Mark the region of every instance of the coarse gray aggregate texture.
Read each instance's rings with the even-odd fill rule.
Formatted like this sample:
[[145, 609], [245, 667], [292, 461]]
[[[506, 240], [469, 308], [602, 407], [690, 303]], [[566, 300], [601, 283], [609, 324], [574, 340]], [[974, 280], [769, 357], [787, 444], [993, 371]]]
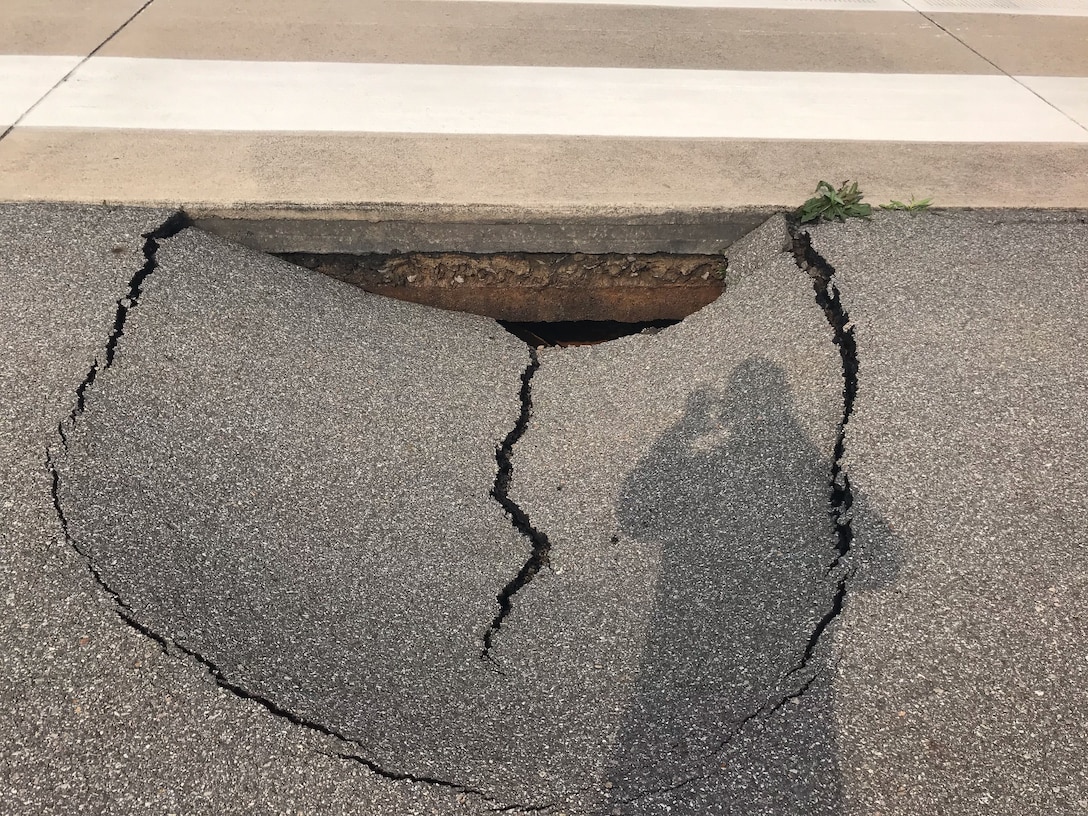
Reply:
[[[215, 686], [202, 668], [185, 659], [164, 654], [156, 643], [123, 623], [112, 601], [93, 579], [85, 561], [68, 546], [54, 510], [44, 452], [57, 441], [57, 424], [73, 409], [75, 391], [103, 347], [129, 279], [144, 263], [141, 234], [159, 226], [171, 213], [94, 207], [0, 206], [0, 335], [4, 360], [0, 373], [0, 483], [6, 486], [0, 503], [0, 599], [0, 810], [5, 814], [336, 814], [420, 814], [480, 812], [484, 803], [434, 786], [386, 780], [358, 764], [335, 758], [335, 745]], [[206, 304], [201, 314], [215, 314]]]
[[835, 813], [839, 802], [830, 689], [818, 682], [794, 703], [779, 704], [825, 666], [826, 648], [799, 671], [810, 635], [831, 606], [839, 574], [827, 574], [837, 555], [828, 502], [834, 443], [843, 408], [842, 364], [827, 320], [816, 304], [811, 282], [785, 250], [786, 225], [777, 217], [730, 249], [727, 290], [716, 303], [657, 335], [636, 335], [599, 346], [544, 350], [532, 384], [532, 418], [514, 453], [511, 495], [551, 541], [550, 566], [514, 597], [514, 608], [495, 641], [494, 657], [511, 673], [530, 669], [542, 652], [562, 655], [572, 728], [588, 732], [607, 711], [610, 741], [603, 752], [588, 755], [603, 783], [568, 805], [572, 810], [611, 813]]
[[69, 433], [69, 455], [61, 465], [60, 498], [73, 537], [138, 622], [216, 667], [227, 683], [354, 743], [344, 748], [392, 773], [482, 789], [505, 806], [547, 794], [536, 743], [563, 739], [554, 701], [540, 697], [538, 677], [506, 678], [481, 657], [482, 635], [498, 609], [495, 596], [527, 556], [528, 545], [490, 494], [496, 471], [495, 451], [520, 414], [520, 375], [529, 361], [528, 350], [493, 321], [381, 298], [191, 229], [164, 243], [139, 303], [130, 316], [113, 366], [88, 389], [86, 409]]
[[832, 266], [856, 330], [860, 371], [857, 403], [848, 427], [845, 464], [854, 485], [885, 520], [884, 530], [855, 519], [856, 545], [862, 549], [892, 546], [902, 554], [899, 575], [882, 588], [850, 598], [837, 644], [842, 654], [836, 684], [842, 770], [852, 814], [1088, 813], [1088, 695], [1088, 408], [1088, 218], [1084, 213], [936, 212], [922, 215], [880, 215], [871, 222], [817, 228], [813, 244]]

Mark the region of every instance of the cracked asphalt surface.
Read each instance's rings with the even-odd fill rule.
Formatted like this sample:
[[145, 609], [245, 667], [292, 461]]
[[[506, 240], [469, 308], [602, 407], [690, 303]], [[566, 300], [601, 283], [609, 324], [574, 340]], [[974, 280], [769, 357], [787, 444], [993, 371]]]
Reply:
[[[3, 615], [0, 619], [0, 788], [4, 813], [746, 813], [1088, 813], [1085, 580], [1088, 229], [1083, 213], [935, 213], [813, 228], [810, 255], [841, 296], [837, 335], [794, 257], [799, 245], [778, 217], [730, 248], [726, 295], [676, 327], [594, 347], [530, 352], [491, 320], [384, 300], [191, 229], [145, 244], [171, 212], [0, 205], [4, 420]], [[857, 400], [844, 403], [844, 360], [858, 363]], [[845, 420], [845, 456], [835, 448]]]
[[[748, 730], [798, 729], [788, 737], [816, 745], [830, 736], [815, 708], [803, 723], [786, 722], [770, 710], [809, 679], [809, 666], [799, 670], [811, 632], [831, 605], [837, 577], [827, 573], [835, 557], [834, 533], [828, 513], [828, 482], [842, 403], [841, 364], [809, 281], [782, 250], [786, 225], [776, 218], [731, 252], [728, 296], [676, 326], [651, 336], [637, 335], [598, 346], [545, 351], [533, 384], [534, 419], [515, 450], [513, 496], [552, 540], [551, 568], [521, 593], [495, 649], [498, 660], [519, 666], [542, 652], [563, 652], [566, 665], [604, 668], [624, 681], [594, 695], [622, 715], [600, 772], [610, 785], [608, 804], [622, 813], [699, 812], [731, 802], [754, 814], [789, 802], [812, 812], [831, 811], [838, 802], [830, 751], [784, 752], [772, 768], [758, 754], [746, 754], [721, 768], [721, 752]], [[754, 772], [776, 778], [765, 804], [736, 780]]]

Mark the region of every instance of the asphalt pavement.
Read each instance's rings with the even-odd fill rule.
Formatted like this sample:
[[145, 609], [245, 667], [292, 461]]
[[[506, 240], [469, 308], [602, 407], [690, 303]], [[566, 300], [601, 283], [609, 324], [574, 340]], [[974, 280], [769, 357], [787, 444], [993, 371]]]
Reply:
[[[58, 427], [77, 406], [77, 391], [114, 332], [119, 299], [128, 295], [130, 279], [145, 266], [143, 233], [160, 227], [170, 212], [51, 207], [4, 207], [0, 219], [0, 241], [4, 247], [3, 341], [4, 495], [2, 504], [3, 590], [0, 748], [4, 814], [127, 813], [410, 813], [461, 812], [456, 791], [428, 785], [396, 782], [336, 756], [339, 749], [320, 733], [271, 715], [265, 707], [216, 685], [206, 666], [123, 622], [118, 603], [67, 540], [54, 502], [47, 450], [60, 444]], [[193, 316], [215, 325], [214, 303], [195, 304]]]
[[842, 767], [855, 797], [887, 813], [1081, 813], [1088, 810], [1088, 770], [1081, 759], [1088, 735], [1088, 622], [1084, 610], [1088, 516], [1088, 327], [1086, 323], [1088, 220], [1084, 213], [1038, 213], [1011, 211], [908, 216], [815, 231], [815, 247], [833, 267], [857, 335], [858, 395], [848, 426], [845, 467], [879, 525], [863, 515], [855, 522], [859, 548], [899, 554], [895, 581], [853, 598], [839, 638], [841, 657], [836, 679]]
[[386, 300], [199, 231], [170, 211], [7, 204], [0, 208], [5, 476], [0, 748], [4, 813], [277, 813], [860, 814], [1088, 813], [1083, 747], [1088, 738], [1085, 536], [1088, 219], [1083, 213], [1000, 211], [898, 213], [802, 231], [776, 216], [729, 248], [726, 293], [675, 327], [591, 347], [531, 350], [490, 319]]

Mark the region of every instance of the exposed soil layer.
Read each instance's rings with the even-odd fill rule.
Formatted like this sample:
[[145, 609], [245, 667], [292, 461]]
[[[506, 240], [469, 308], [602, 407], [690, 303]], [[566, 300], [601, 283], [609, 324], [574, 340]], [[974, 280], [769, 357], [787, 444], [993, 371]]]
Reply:
[[603, 321], [634, 323], [663, 320], [679, 320], [716, 299], [724, 289], [725, 258], [721, 255], [512, 253], [483, 255], [456, 253], [419, 253], [358, 255], [289, 253], [279, 256], [288, 261], [353, 284], [372, 292], [403, 300], [518, 322]]

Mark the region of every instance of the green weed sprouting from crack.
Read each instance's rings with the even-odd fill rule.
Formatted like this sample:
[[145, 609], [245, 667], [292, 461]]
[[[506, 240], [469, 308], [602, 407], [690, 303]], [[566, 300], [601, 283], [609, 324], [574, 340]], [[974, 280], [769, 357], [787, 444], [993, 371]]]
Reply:
[[932, 198], [928, 197], [917, 201], [912, 194], [910, 202], [904, 202], [896, 200], [892, 200], [887, 204], [883, 204], [879, 205], [882, 210], [916, 212], [928, 209], [932, 203]]
[[803, 203], [797, 212], [801, 224], [819, 220], [831, 220], [844, 221], [848, 218], [869, 218], [872, 212], [872, 206], [863, 202], [864, 195], [858, 188], [858, 182], [844, 181], [838, 189], [826, 181], [820, 180], [817, 185], [814, 196]]
[[[822, 179], [817, 185], [814, 196], [805, 201], [795, 213], [801, 224], [819, 220], [838, 221], [843, 222], [848, 218], [861, 218], [868, 219], [872, 213], [872, 206], [863, 202], [864, 196], [856, 181], [845, 181], [837, 188]], [[909, 201], [892, 200], [888, 203], [879, 205], [880, 209], [887, 211], [921, 212], [932, 207], [932, 197], [917, 199], [912, 195]]]

